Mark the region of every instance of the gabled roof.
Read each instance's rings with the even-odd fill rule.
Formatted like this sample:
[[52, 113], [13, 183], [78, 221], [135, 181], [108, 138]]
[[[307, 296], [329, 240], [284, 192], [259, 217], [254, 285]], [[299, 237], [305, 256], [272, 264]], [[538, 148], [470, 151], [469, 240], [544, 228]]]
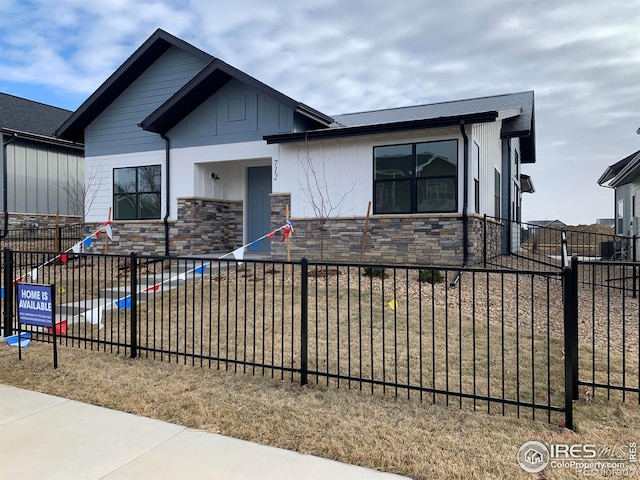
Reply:
[[164, 134], [180, 122], [198, 106], [214, 94], [229, 81], [234, 78], [249, 86], [258, 90], [284, 104], [296, 112], [310, 119], [320, 128], [325, 127], [333, 123], [333, 119], [281, 93], [219, 59], [214, 59], [200, 72], [157, 109], [141, 122], [140, 126], [145, 130], [157, 133]]
[[19, 132], [33, 134], [53, 138], [55, 129], [66, 120], [67, 120], [72, 113], [71, 111], [25, 99], [4, 93], [0, 93], [0, 128], [6, 132]]
[[80, 106], [57, 130], [54, 134], [61, 138], [83, 143], [85, 128], [102, 112], [155, 61], [172, 46], [182, 49], [208, 62], [214, 60], [212, 56], [159, 28]]
[[633, 174], [640, 163], [640, 150], [609, 166], [608, 166], [598, 180], [597, 183], [602, 186], [606, 183], [613, 187], [625, 184], [633, 180], [638, 173], [634, 176]]
[[503, 138], [521, 137], [522, 163], [535, 163], [535, 140], [534, 91], [523, 92], [446, 102], [345, 114], [333, 116], [338, 124], [329, 129], [270, 136], [265, 137], [268, 143], [289, 143], [307, 139], [336, 138], [421, 128], [430, 128], [460, 124], [461, 120], [467, 123], [478, 123], [495, 121], [500, 113], [508, 110], [521, 112], [503, 121], [501, 134]]
[[560, 228], [568, 226], [563, 222], [557, 219], [554, 220], [530, 220], [526, 222], [526, 225], [535, 227], [552, 228]]

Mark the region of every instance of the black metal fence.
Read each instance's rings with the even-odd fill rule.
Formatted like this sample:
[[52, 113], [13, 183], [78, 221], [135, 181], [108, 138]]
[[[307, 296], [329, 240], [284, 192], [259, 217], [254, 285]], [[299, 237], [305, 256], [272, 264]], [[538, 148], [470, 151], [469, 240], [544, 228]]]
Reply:
[[53, 227], [16, 228], [8, 230], [6, 236], [0, 238], [0, 249], [9, 248], [18, 251], [63, 251], [69, 248], [84, 237], [84, 226], [81, 222], [76, 224], [64, 225]]
[[577, 279], [577, 299], [579, 307], [578, 351], [579, 371], [578, 383], [583, 387], [581, 393], [587, 397], [606, 394], [608, 399], [615, 397], [623, 401], [634, 399], [640, 404], [640, 314], [637, 291], [640, 264], [630, 262], [578, 261], [574, 259], [573, 269]]
[[[568, 254], [576, 254], [583, 261], [637, 261], [638, 238], [613, 234], [613, 229], [601, 226], [580, 226], [576, 227], [558, 226], [545, 226], [506, 219], [499, 219], [485, 216], [485, 224], [488, 219], [502, 223], [503, 233], [501, 237], [493, 237], [484, 230], [483, 240], [484, 244], [483, 266], [496, 266], [502, 268], [523, 269], [547, 269], [552, 270], [562, 268], [562, 235], [566, 235]], [[502, 255], [493, 255], [489, 252], [502, 252]], [[499, 241], [499, 246], [491, 245]]]
[[[14, 281], [36, 275], [38, 283], [55, 284], [59, 341], [68, 346], [95, 349], [165, 361], [258, 374], [366, 391], [374, 395], [389, 395], [507, 415], [522, 415], [554, 422], [565, 416], [568, 428], [572, 426], [572, 396], [567, 400], [565, 392], [573, 392], [573, 369], [566, 373], [563, 352], [576, 337], [563, 335], [567, 321], [578, 321], [563, 309], [563, 281], [568, 279], [567, 272], [499, 269], [464, 269], [406, 266], [295, 262], [218, 260], [209, 258], [187, 258], [85, 254], [69, 256], [62, 262], [47, 262], [54, 254], [5, 251], [4, 272], [4, 335], [15, 329]], [[35, 339], [51, 341], [46, 329], [30, 328]]]

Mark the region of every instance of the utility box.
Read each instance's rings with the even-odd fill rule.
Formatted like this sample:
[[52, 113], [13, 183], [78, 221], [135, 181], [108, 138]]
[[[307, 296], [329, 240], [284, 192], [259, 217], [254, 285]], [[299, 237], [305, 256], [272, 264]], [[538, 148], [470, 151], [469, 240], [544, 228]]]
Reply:
[[621, 242], [617, 241], [604, 241], [600, 243], [600, 256], [601, 260], [609, 260], [613, 259], [619, 253], [621, 249]]

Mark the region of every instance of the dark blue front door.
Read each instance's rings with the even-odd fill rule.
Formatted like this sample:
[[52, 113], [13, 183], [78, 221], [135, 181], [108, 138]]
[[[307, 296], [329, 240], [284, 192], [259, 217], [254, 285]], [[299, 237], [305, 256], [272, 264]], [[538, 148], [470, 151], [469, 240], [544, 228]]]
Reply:
[[[248, 181], [247, 224], [248, 232], [247, 242], [250, 242], [270, 232], [270, 215], [271, 211], [269, 194], [271, 193], [271, 166], [263, 167], [248, 167]], [[257, 251], [268, 251], [270, 248], [270, 240], [266, 238], [257, 243]], [[256, 249], [256, 245], [252, 245], [250, 249]]]

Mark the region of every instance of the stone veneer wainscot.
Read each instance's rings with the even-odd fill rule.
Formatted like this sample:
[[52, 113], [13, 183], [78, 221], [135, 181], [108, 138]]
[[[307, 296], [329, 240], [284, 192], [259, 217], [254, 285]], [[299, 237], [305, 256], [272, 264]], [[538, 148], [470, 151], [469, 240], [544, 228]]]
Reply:
[[[457, 214], [415, 214], [411, 215], [372, 215], [369, 220], [363, 259], [363, 263], [430, 265], [461, 265], [463, 260], [463, 225], [462, 216]], [[363, 230], [366, 222], [365, 217], [341, 217], [328, 220], [324, 241], [324, 261], [359, 262]], [[291, 245], [291, 258], [295, 260], [304, 256], [311, 260], [320, 260], [320, 224], [318, 219], [293, 217], [292, 221], [294, 229]], [[470, 214], [468, 225], [469, 265], [482, 263], [484, 254], [483, 240], [485, 218]], [[290, 194], [271, 194], [271, 219], [272, 229], [281, 226], [285, 217], [285, 207], [290, 201]], [[500, 238], [502, 230], [500, 223], [487, 219], [488, 257], [499, 255], [500, 241], [491, 240]], [[271, 248], [272, 257], [280, 259], [286, 258], [286, 246], [274, 241]]]

